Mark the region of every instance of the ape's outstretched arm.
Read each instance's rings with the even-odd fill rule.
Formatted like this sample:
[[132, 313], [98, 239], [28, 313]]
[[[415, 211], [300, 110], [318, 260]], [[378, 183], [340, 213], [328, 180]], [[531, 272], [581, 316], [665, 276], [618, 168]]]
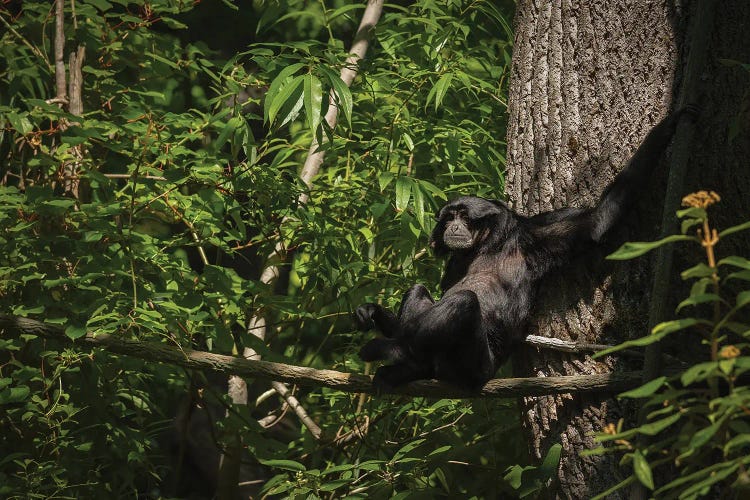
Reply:
[[686, 107], [670, 115], [659, 123], [651, 130], [628, 163], [603, 193], [595, 207], [588, 209], [567, 208], [537, 215], [528, 219], [530, 233], [535, 237], [527, 250], [527, 258], [534, 262], [530, 267], [534, 278], [542, 277], [549, 269], [565, 263], [576, 250], [587, 244], [596, 243], [612, 228], [629, 208], [637, 197], [638, 193], [648, 181], [649, 174], [658, 163], [662, 154], [669, 144], [680, 118], [686, 113], [693, 115], [697, 114], [696, 107]]
[[590, 213], [591, 221], [591, 239], [597, 243], [607, 231], [611, 229], [614, 225], [632, 204], [639, 189], [643, 189], [654, 166], [658, 164], [661, 156], [671, 140], [680, 118], [687, 113], [694, 116], [698, 112], [694, 107], [689, 106], [672, 113], [655, 126], [648, 134], [626, 166], [616, 177], [602, 195], [599, 201]]

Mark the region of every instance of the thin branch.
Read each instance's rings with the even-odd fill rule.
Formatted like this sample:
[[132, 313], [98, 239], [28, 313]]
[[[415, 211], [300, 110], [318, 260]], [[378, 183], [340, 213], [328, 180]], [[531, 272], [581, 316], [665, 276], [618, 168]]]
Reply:
[[556, 338], [528, 335], [524, 341], [527, 344], [536, 347], [572, 353], [596, 352], [610, 348], [613, 346], [601, 344], [582, 343], [562, 340]]
[[[131, 179], [133, 176], [133, 174], [101, 174], [105, 177], [113, 179]], [[166, 181], [167, 179], [161, 176], [143, 175], [139, 175], [139, 178], [143, 179], [150, 180]]]
[[66, 79], [64, 59], [64, 45], [65, 41], [64, 26], [64, 0], [56, 0], [56, 7], [55, 16], [56, 24], [54, 45], [55, 57], [56, 99], [66, 99]]
[[320, 439], [322, 435], [322, 430], [309, 416], [304, 408], [294, 396], [291, 391], [282, 383], [274, 380], [271, 384], [272, 388], [284, 399], [286, 403], [295, 413], [299, 419], [308, 429], [316, 440]]
[[[78, 116], [83, 116], [83, 100], [82, 96], [83, 88], [83, 82], [82, 67], [85, 57], [85, 49], [83, 45], [79, 45], [75, 51], [70, 53], [69, 62], [68, 111], [71, 115]], [[79, 195], [79, 186], [80, 182], [77, 175], [81, 165], [84, 153], [83, 144], [77, 144], [72, 151], [75, 160], [63, 163], [63, 171], [66, 178], [64, 182], [64, 188], [65, 192], [70, 194], [74, 199], [78, 199]], [[78, 122], [71, 122], [63, 121], [60, 126], [61, 131], [72, 125], [78, 125]]]
[[[266, 361], [259, 361], [189, 349], [182, 349], [165, 344], [130, 340], [107, 334], [88, 334], [74, 341], [68, 338], [60, 327], [24, 317], [0, 315], [0, 328], [57, 340], [65, 343], [88, 348], [99, 347], [115, 353], [133, 356], [145, 360], [173, 364], [187, 368], [233, 374], [242, 377], [258, 378], [310, 386], [322, 386], [352, 393], [377, 393], [372, 385], [372, 377], [359, 374], [316, 369]], [[609, 374], [503, 379], [492, 379], [482, 388], [474, 392], [436, 381], [417, 381], [392, 390], [387, 393], [434, 398], [512, 397], [587, 392], [619, 392], [636, 387], [641, 383], [641, 372], [607, 373]]]

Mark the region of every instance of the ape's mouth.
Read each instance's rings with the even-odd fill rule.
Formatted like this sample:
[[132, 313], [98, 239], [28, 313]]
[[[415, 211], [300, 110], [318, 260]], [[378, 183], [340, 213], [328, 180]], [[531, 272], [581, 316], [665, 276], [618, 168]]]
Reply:
[[463, 234], [450, 234], [446, 232], [443, 236], [443, 240], [445, 244], [448, 248], [455, 249], [465, 249], [469, 248], [473, 246], [473, 237]]

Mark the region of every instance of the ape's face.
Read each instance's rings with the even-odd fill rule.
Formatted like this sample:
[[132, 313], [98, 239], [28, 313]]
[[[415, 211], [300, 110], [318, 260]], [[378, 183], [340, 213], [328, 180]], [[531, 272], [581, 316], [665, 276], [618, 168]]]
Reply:
[[504, 229], [509, 211], [507, 207], [503, 202], [475, 197], [462, 197], [447, 204], [437, 215], [438, 222], [431, 236], [431, 246], [439, 256], [447, 252], [458, 252], [470, 250], [482, 245], [490, 235]]

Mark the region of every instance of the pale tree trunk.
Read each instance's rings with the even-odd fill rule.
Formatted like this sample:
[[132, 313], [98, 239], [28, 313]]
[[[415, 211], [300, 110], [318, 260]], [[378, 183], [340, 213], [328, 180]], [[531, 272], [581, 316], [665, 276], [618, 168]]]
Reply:
[[[673, 212], [678, 206], [664, 206], [665, 190], [676, 186], [683, 194], [706, 188], [720, 192], [724, 198], [717, 208], [719, 228], [745, 221], [750, 213], [750, 168], [746, 165], [750, 150], [750, 126], [748, 118], [750, 80], [747, 71], [722, 59], [750, 63], [750, 3], [743, 0], [720, 1], [712, 18], [700, 12], [700, 2], [621, 1], [555, 2], [523, 0], [518, 5], [509, 108], [507, 192], [515, 209], [528, 214], [560, 207], [591, 205], [634, 151], [646, 132], [680, 100], [700, 104], [702, 112], [689, 145], [690, 150], [684, 179], [667, 184], [669, 162], [662, 162], [648, 185], [642, 185], [641, 200], [611, 242], [657, 238], [662, 211]], [[612, 344], [647, 333], [649, 316], [653, 312], [653, 259], [644, 258], [615, 266], [603, 265], [582, 276], [578, 266], [541, 292], [539, 316], [529, 333], [574, 341]], [[565, 396], [525, 397], [520, 402], [532, 454], [539, 460], [556, 441], [564, 446], [556, 483], [549, 486], [548, 497], [588, 498], [609, 488], [631, 473], [618, 467], [619, 456], [580, 457], [578, 452], [597, 446], [592, 436], [606, 424], [624, 418], [627, 426], [635, 425], [636, 411], [610, 397]], [[587, 356], [526, 348], [513, 365], [517, 375], [549, 376], [600, 373], [623, 369], [621, 360], [593, 361]], [[678, 271], [695, 263], [678, 254], [667, 279], [671, 280], [665, 313], [672, 314], [680, 283]], [[748, 235], [740, 235], [727, 249], [747, 256]], [[697, 48], [708, 54], [697, 70], [691, 66]], [[608, 498], [628, 498], [629, 491], [621, 491]], [[701, 21], [706, 40], [699, 39]]]
[[[648, 131], [671, 108], [683, 24], [682, 13], [669, 7], [666, 2], [647, 0], [636, 2], [597, 0], [583, 2], [523, 1], [518, 4], [515, 23], [516, 33], [509, 101], [507, 193], [514, 208], [524, 215], [567, 206], [591, 206], [630, 157]], [[651, 277], [647, 258], [612, 269], [594, 269], [573, 279], [567, 274], [540, 292], [540, 308], [545, 311], [529, 329], [532, 334], [590, 343], [613, 343], [645, 333]], [[596, 446], [594, 435], [608, 423], [632, 416], [630, 411], [609, 397], [561, 395], [523, 398], [520, 402], [533, 456], [540, 460], [552, 444], [562, 443], [563, 449], [557, 482], [549, 486], [549, 497], [588, 498], [619, 482], [627, 471], [618, 471], [619, 456], [579, 457], [579, 452]], [[594, 361], [590, 357], [543, 350], [526, 349], [513, 361], [516, 375], [545, 376], [604, 373], [618, 368], [616, 360]], [[618, 236], [636, 239], [657, 237], [665, 172], [656, 172], [651, 185], [643, 187], [642, 197], [652, 203], [642, 203], [625, 225], [632, 231], [618, 231]]]

